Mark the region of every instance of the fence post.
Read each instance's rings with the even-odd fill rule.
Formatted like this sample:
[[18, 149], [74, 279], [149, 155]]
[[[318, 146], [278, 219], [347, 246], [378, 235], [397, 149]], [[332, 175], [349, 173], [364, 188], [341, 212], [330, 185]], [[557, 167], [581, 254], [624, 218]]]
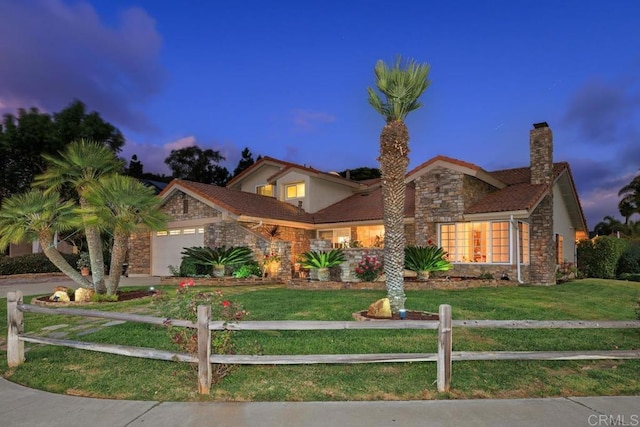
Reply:
[[211, 317], [211, 305], [199, 305], [197, 308], [197, 323], [198, 345], [198, 389], [200, 394], [209, 394], [212, 380], [212, 375], [210, 359], [211, 351], [211, 332], [209, 328], [209, 325]]
[[20, 365], [25, 361], [24, 352], [24, 342], [19, 339], [19, 334], [24, 333], [24, 327], [23, 314], [17, 307], [23, 303], [23, 296], [21, 291], [15, 292], [7, 292], [7, 324], [8, 328], [7, 339], [7, 361], [9, 367], [14, 367]]
[[450, 389], [452, 365], [452, 328], [451, 305], [444, 304], [439, 306], [438, 350], [437, 361], [437, 387], [439, 392], [448, 392]]

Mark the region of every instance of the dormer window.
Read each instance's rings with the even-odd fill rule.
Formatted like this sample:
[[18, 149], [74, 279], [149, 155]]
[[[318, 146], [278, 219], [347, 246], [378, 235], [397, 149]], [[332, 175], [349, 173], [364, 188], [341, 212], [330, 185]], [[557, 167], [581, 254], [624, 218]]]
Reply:
[[290, 199], [301, 198], [305, 197], [305, 185], [304, 181], [299, 183], [285, 185], [285, 195], [286, 199]]
[[260, 195], [273, 197], [274, 195], [274, 186], [269, 184], [265, 185], [261, 185], [256, 187], [256, 193]]

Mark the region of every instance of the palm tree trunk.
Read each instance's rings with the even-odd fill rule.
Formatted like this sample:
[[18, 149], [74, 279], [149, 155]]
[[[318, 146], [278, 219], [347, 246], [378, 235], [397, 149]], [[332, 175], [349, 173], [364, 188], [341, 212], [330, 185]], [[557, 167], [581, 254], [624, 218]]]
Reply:
[[[85, 226], [85, 233], [91, 264], [92, 281], [95, 292], [99, 294], [103, 294], [106, 292], [106, 288], [104, 276], [104, 259], [102, 249], [102, 241], [99, 229], [95, 226], [87, 225], [87, 222], [83, 219]], [[82, 208], [86, 210], [89, 206], [85, 198], [81, 196], [79, 201]]]
[[386, 276], [386, 286], [393, 314], [404, 308], [405, 299], [404, 286], [404, 250], [405, 246], [404, 223], [405, 188], [404, 180], [409, 161], [408, 156], [408, 146], [409, 136], [407, 126], [400, 120], [387, 122], [381, 133], [380, 140], [380, 155], [379, 159], [382, 179], [383, 202], [385, 235], [384, 240], [384, 269]]
[[42, 248], [45, 255], [59, 270], [73, 280], [79, 287], [90, 288], [92, 284], [86, 280], [74, 267], [73, 268], [53, 245], [53, 240], [52, 236], [45, 234], [41, 234], [39, 237], [39, 243]]
[[117, 292], [122, 273], [122, 267], [125, 261], [128, 244], [129, 234], [121, 232], [115, 231], [114, 234], [109, 275], [107, 282], [107, 295], [113, 295]]

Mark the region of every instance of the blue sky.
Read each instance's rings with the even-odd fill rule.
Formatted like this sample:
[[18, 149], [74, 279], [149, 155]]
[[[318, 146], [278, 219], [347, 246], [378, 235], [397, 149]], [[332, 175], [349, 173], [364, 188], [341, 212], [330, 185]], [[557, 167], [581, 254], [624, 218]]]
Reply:
[[46, 112], [56, 112], [78, 98], [122, 130], [128, 140], [121, 154], [128, 159], [136, 153], [147, 171], [169, 173], [163, 161], [172, 149], [192, 145], [220, 150], [227, 158], [226, 166], [233, 171], [242, 149], [330, 171], [375, 165], [383, 120], [367, 103], [366, 87], [374, 84], [373, 67], [378, 59], [393, 62], [397, 54], [431, 64], [431, 85], [422, 97], [424, 107], [408, 116], [412, 167], [440, 154], [475, 163], [488, 170], [528, 165], [528, 135], [533, 123], [547, 120], [554, 133], [555, 160], [570, 163], [590, 229], [607, 214], [617, 214], [617, 191], [637, 174], [640, 164], [640, 3], [633, 1], [404, 1], [283, 1], [43, 0], [0, 0], [0, 113], [15, 113], [17, 108], [35, 106]]

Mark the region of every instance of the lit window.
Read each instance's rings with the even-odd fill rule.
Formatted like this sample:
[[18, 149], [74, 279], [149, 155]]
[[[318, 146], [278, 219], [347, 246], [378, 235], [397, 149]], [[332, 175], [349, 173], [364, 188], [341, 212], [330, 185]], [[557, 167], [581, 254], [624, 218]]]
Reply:
[[256, 193], [260, 195], [273, 197], [274, 195], [274, 186], [272, 185], [266, 184], [268, 185], [261, 185], [256, 187]]
[[361, 226], [357, 227], [356, 232], [358, 241], [363, 247], [368, 248], [366, 247], [372, 248], [373, 247], [380, 248], [384, 246], [384, 225], [378, 225], [376, 226]]
[[288, 199], [292, 199], [305, 197], [305, 183], [298, 183], [294, 184], [290, 184], [285, 186], [286, 198]]
[[351, 238], [351, 228], [341, 228], [343, 229], [323, 230], [319, 230], [317, 234], [318, 238], [331, 241], [334, 248], [342, 248], [350, 246]]
[[156, 236], [160, 237], [167, 236], [168, 234], [168, 232], [166, 231], [158, 231], [157, 233], [156, 231]]
[[204, 228], [202, 227], [197, 229], [198, 234], [203, 234], [204, 232]]
[[562, 265], [564, 261], [563, 251], [564, 252], [563, 236], [559, 234], [556, 234], [556, 261], [558, 265]]
[[169, 235], [180, 235], [180, 230], [170, 230], [169, 233]]
[[497, 221], [495, 222], [469, 222], [440, 225], [440, 244], [447, 253], [447, 257], [451, 262], [460, 263], [510, 263], [510, 233], [508, 221]]
[[196, 229], [184, 229], [183, 232], [184, 236], [185, 235], [195, 234], [196, 233]]

